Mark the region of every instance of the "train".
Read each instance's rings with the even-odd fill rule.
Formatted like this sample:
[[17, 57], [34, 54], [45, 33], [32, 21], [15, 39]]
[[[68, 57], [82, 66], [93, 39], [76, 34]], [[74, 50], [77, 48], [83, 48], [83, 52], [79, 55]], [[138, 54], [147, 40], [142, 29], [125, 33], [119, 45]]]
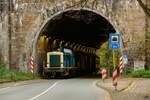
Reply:
[[80, 74], [80, 70], [79, 67], [76, 66], [75, 61], [75, 56], [71, 49], [63, 48], [63, 50], [57, 50], [49, 52], [47, 52], [47, 64], [45, 68], [44, 66], [44, 74], [45, 78], [54, 78], [59, 77], [64, 78], [76, 76]]

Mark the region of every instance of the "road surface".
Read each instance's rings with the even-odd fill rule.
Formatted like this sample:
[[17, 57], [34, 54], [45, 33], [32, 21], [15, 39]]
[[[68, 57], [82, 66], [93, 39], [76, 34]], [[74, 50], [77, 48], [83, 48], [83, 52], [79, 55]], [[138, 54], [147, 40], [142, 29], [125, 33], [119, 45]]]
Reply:
[[96, 83], [97, 79], [79, 78], [74, 78], [76, 79], [61, 79], [43, 80], [33, 81], [29, 81], [14, 83], [4, 84], [0, 84], [0, 100], [106, 100], [108, 95], [107, 92], [95, 86], [95, 81]]

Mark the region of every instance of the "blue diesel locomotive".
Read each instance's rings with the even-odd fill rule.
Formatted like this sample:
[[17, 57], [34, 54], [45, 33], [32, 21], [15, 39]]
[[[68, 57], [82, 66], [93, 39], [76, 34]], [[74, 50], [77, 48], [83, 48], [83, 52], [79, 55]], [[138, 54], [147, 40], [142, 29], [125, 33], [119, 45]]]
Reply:
[[74, 65], [76, 65], [75, 62], [75, 58], [73, 53], [72, 50], [64, 48], [63, 51], [62, 53], [62, 51], [58, 51], [48, 52], [47, 55], [47, 64], [45, 68], [44, 69], [44, 73], [45, 77], [49, 78], [62, 77], [70, 77], [74, 76], [79, 75], [79, 68]]

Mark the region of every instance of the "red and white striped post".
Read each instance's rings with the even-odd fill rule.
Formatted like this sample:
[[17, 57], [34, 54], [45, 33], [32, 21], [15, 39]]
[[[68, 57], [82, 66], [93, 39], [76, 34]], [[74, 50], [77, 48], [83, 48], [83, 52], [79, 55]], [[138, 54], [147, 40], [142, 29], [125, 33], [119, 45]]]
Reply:
[[30, 58], [30, 71], [33, 75], [34, 71], [34, 68], [35, 64], [34, 63], [34, 59], [32, 55]]
[[119, 67], [120, 73], [122, 76], [123, 72], [123, 66], [124, 68], [123, 63], [123, 58], [122, 54], [121, 54]]
[[[119, 68], [120, 76], [122, 76], [123, 72], [124, 65], [123, 58], [123, 47], [122, 38], [120, 38], [120, 55], [121, 53], [120, 59]], [[120, 34], [120, 37], [122, 37], [122, 34]]]
[[114, 69], [113, 72], [113, 86], [115, 86], [115, 91], [117, 88], [117, 82], [118, 80], [117, 69]]

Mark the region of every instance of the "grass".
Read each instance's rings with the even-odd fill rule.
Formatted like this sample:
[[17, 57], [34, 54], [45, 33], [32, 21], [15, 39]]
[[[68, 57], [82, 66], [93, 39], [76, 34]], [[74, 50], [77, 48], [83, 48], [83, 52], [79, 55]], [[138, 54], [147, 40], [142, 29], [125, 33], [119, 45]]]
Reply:
[[27, 80], [38, 79], [39, 78], [38, 75], [34, 74], [33, 76], [33, 74], [28, 72], [24, 72], [13, 70], [6, 69], [5, 65], [1, 63], [0, 64], [0, 83], [12, 81], [16, 81]]
[[130, 77], [141, 78], [150, 78], [150, 70], [140, 70], [138, 71], [134, 71], [130, 73], [128, 73], [129, 78]]

